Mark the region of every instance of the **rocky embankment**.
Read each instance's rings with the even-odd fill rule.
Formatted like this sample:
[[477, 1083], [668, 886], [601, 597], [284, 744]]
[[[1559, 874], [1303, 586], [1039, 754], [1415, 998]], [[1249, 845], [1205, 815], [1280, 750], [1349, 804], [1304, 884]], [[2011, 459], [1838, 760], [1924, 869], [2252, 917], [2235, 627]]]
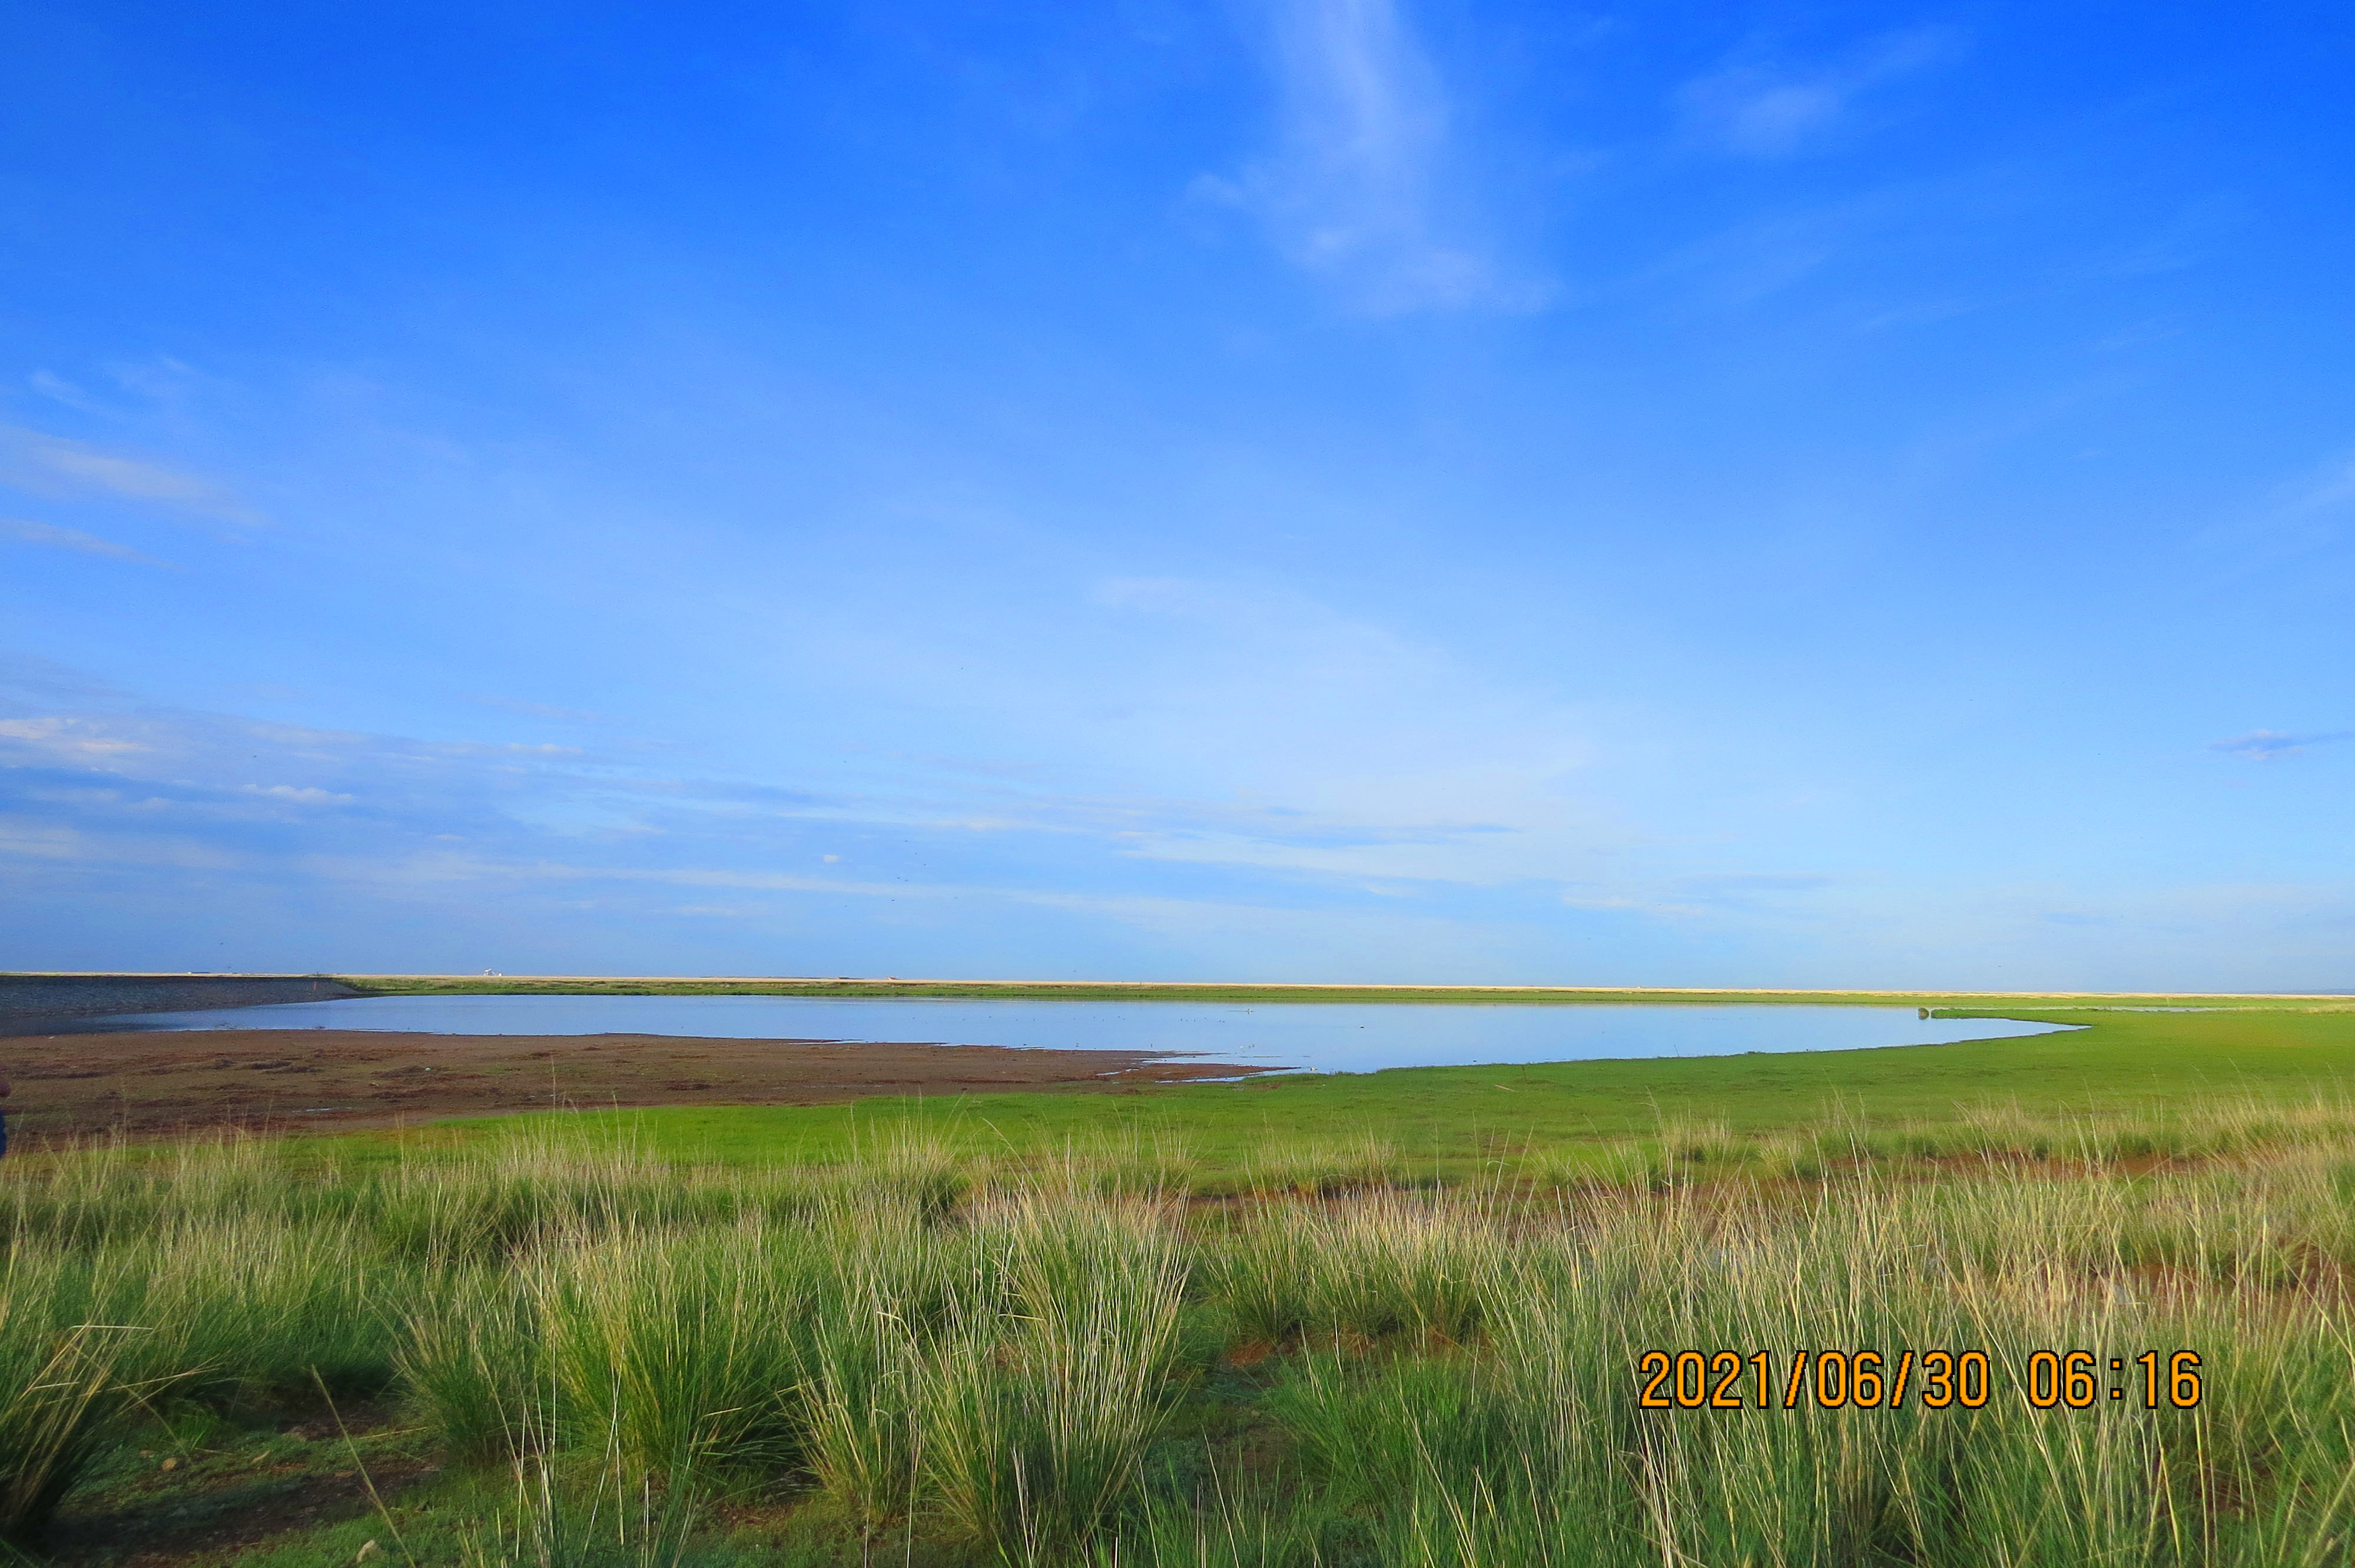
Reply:
[[0, 1034], [42, 1033], [45, 1022], [109, 1015], [241, 1007], [268, 1003], [332, 1000], [362, 994], [341, 981], [321, 976], [54, 974], [0, 974]]

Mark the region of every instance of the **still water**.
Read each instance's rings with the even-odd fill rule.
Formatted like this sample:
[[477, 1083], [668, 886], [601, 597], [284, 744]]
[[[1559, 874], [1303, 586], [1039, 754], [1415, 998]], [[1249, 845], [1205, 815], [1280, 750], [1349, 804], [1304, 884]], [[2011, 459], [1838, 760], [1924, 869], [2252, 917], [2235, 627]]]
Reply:
[[476, 1034], [641, 1033], [686, 1036], [1116, 1049], [1311, 1071], [1365, 1072], [1394, 1067], [1841, 1050], [2031, 1035], [2062, 1026], [2000, 1020], [1921, 1020], [1913, 1008], [1806, 1005], [1197, 1003], [1185, 1001], [999, 1001], [786, 997], [386, 996], [382, 997], [81, 1021], [84, 1028], [189, 1030], [319, 1028]]

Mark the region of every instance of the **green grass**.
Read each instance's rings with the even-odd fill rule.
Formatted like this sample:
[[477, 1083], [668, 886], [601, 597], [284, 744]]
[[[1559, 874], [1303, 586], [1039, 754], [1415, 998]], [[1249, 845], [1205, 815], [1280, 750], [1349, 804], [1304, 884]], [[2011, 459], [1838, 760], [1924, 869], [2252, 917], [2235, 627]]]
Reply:
[[[1752, 1563], [1837, 1568], [2342, 1563], [2355, 1539], [2354, 1108], [2176, 1107], [2160, 1122], [1989, 1112], [1964, 1118], [1978, 1163], [1923, 1128], [1869, 1148], [1845, 1119], [1661, 1160], [1658, 1137], [1614, 1142], [1580, 1175], [1534, 1153], [1465, 1185], [1335, 1189], [1303, 1176], [1330, 1160], [1362, 1182], [1370, 1153], [1346, 1141], [1263, 1162], [1275, 1175], [1220, 1202], [1186, 1199], [1167, 1148], [958, 1157], [948, 1145], [885, 1140], [824, 1165], [670, 1167], [645, 1152], [555, 1136], [409, 1148], [390, 1165], [237, 1141], [144, 1160], [114, 1151], [31, 1159], [0, 1171], [0, 1453], [10, 1533], [37, 1551], [45, 1521], [183, 1512], [248, 1495], [303, 1445], [270, 1436], [272, 1416], [368, 1400], [392, 1413], [343, 1451], [314, 1442], [314, 1474], [389, 1464], [418, 1478], [382, 1510], [289, 1528], [236, 1560], [247, 1566], [352, 1560], [364, 1540], [414, 1563], [1248, 1563], [1348, 1568]], [[1796, 1351], [1986, 1350], [1997, 1384], [1984, 1409], [1877, 1408], [1782, 1407], [1783, 1372]], [[2199, 1351], [2207, 1395], [2196, 1409], [2144, 1409], [2133, 1371], [2125, 1401], [2039, 1410], [2020, 1392], [2033, 1351]], [[1772, 1409], [1644, 1409], [1636, 1372], [1646, 1350], [1772, 1354]], [[115, 1209], [169, 1233], [137, 1254]]]
[[1157, 1206], [1125, 1209], [1049, 1192], [977, 1210], [968, 1232], [975, 1271], [951, 1328], [921, 1362], [924, 1393], [919, 1411], [920, 1479], [929, 1478], [941, 1521], [950, 1532], [1015, 1561], [1056, 1561], [1076, 1556], [1104, 1533], [1139, 1486], [1146, 1456], [1181, 1392], [1172, 1378], [1187, 1253], [1169, 1212]]
[[0, 1546], [20, 1546], [35, 1541], [58, 1504], [94, 1464], [138, 1396], [150, 1390], [138, 1373], [152, 1329], [98, 1322], [97, 1303], [113, 1283], [103, 1264], [61, 1246], [35, 1243], [11, 1245], [0, 1259]]
[[[2355, 1093], [2355, 1009], [2199, 1012], [2010, 1009], [2000, 1015], [2081, 1025], [2070, 1033], [1874, 1050], [1418, 1069], [1158, 1087], [1118, 1094], [1014, 1094], [920, 1100], [883, 1097], [832, 1106], [680, 1107], [569, 1115], [568, 1122], [590, 1133], [640, 1140], [660, 1158], [695, 1162], [762, 1163], [841, 1160], [862, 1147], [912, 1136], [962, 1152], [1051, 1159], [1071, 1150], [1103, 1160], [1124, 1150], [1136, 1168], [1178, 1161], [1204, 1191], [1246, 1179], [1277, 1150], [1292, 1160], [1307, 1151], [1329, 1174], [1349, 1149], [1368, 1161], [1364, 1180], [1463, 1180], [1500, 1160], [1565, 1149], [1573, 1162], [1600, 1140], [1656, 1137], [1667, 1129], [1699, 1128], [1752, 1143], [1834, 1120], [1859, 1132], [1902, 1126], [1967, 1141], [1993, 1107], [2069, 1116], [2094, 1126], [2122, 1118], [2158, 1127], [2169, 1105], [2294, 1105]], [[506, 1139], [522, 1118], [481, 1118], [420, 1132], [426, 1139]]]
[[[372, 1538], [386, 1563], [1276, 1564], [1327, 1568], [1671, 1563], [1938, 1568], [2341, 1563], [2355, 1539], [2355, 1011], [2132, 1012], [2072, 1009], [2070, 1034], [1870, 1052], [1425, 1070], [1152, 1091], [508, 1118], [376, 1136], [37, 1153], [0, 1166], [0, 1539], [37, 1552], [47, 1524], [218, 1515], [371, 1465], [410, 1478], [387, 1506], [286, 1527], [249, 1552], [186, 1559], [250, 1568], [349, 1560]], [[1633, 1371], [1645, 1350], [1796, 1350], [1986, 1349], [2000, 1386], [1985, 1410], [1644, 1410]], [[2208, 1395], [2198, 1409], [2033, 1409], [2017, 1386], [2037, 1350], [2199, 1351]], [[328, 1400], [377, 1412], [347, 1449], [281, 1433]]]

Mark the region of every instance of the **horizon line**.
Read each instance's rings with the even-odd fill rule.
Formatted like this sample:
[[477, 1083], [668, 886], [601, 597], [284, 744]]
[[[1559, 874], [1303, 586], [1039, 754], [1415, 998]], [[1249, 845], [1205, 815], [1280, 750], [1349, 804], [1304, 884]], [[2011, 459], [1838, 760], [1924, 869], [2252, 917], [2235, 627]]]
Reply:
[[1563, 994], [1756, 995], [1760, 996], [2017, 997], [2157, 1000], [2188, 997], [2226, 997], [2244, 1000], [2348, 1001], [2351, 992], [2252, 992], [2220, 991], [2158, 991], [1858, 987], [1747, 987], [1708, 985], [1572, 985], [1529, 983], [985, 979], [945, 977], [784, 975], [643, 975], [324, 970], [303, 971], [151, 970], [0, 971], [0, 980], [64, 978], [183, 980], [193, 978], [248, 980], [294, 979], [346, 979], [357, 980], [403, 980], [797, 984], [1000, 988], [1358, 991], [1496, 992], [1535, 991]]

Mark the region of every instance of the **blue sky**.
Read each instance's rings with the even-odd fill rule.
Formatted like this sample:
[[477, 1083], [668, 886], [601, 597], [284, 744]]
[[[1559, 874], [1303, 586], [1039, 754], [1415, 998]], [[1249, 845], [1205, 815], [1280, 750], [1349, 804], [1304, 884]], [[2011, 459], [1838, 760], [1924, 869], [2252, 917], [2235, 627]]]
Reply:
[[2350, 14], [2324, 5], [1551, 5], [1399, 0], [1118, 0], [1100, 6], [137, 5], [10, 5], [0, 184], [0, 967], [946, 975], [1692, 984], [2355, 990], [2355, 200]]

